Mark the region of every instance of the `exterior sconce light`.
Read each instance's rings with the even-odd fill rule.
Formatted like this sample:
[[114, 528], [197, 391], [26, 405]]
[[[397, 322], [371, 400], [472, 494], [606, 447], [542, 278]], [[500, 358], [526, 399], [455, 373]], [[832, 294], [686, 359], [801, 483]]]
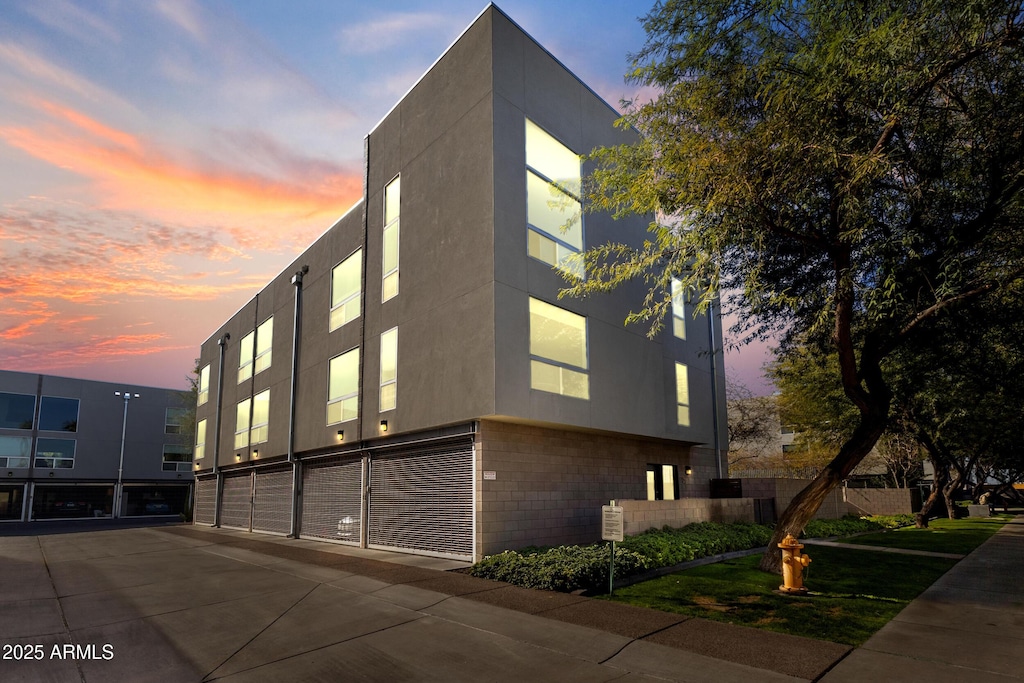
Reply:
[[9, 477], [13, 477], [13, 473], [12, 471], [8, 471], [7, 476]]
[[236, 453], [236, 460], [240, 460], [242, 456], [240, 452], [238, 453]]
[[337, 438], [338, 442], [343, 442], [344, 440], [344, 430], [338, 430], [337, 433]]
[[381, 420], [380, 423], [380, 432], [385, 434], [388, 430], [388, 421], [386, 420]]
[[54, 473], [51, 471], [48, 476], [51, 478], [55, 477], [54, 476]]
[[259, 451], [254, 449], [253, 454], [254, 459], [258, 459], [259, 457]]
[[691, 466], [687, 465], [684, 470], [685, 475], [688, 476], [692, 475], [693, 470]]

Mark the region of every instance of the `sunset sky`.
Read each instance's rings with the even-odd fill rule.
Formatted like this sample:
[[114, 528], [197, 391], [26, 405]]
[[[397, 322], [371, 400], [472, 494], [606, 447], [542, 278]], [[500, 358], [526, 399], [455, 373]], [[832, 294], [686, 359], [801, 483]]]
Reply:
[[[483, 0], [356, 2], [347, 1], [157, 0], [130, 3], [117, 0], [6, 0], [0, 20], [0, 368], [183, 389], [201, 342], [360, 198], [363, 138], [486, 6]], [[504, 0], [498, 6], [612, 105], [637, 95], [637, 87], [623, 82], [630, 53], [642, 48], [645, 36], [638, 20], [649, 4], [606, 0]], [[765, 354], [760, 347], [727, 356], [727, 370], [758, 394], [768, 390], [759, 373]]]

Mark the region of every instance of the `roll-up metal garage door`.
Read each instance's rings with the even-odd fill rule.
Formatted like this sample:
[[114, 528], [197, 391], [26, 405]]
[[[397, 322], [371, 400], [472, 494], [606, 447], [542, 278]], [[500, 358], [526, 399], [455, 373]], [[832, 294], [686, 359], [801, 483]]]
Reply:
[[368, 542], [372, 547], [405, 549], [427, 554], [463, 559], [473, 557], [473, 453], [471, 441], [442, 447], [428, 447], [374, 456], [371, 461]]
[[292, 471], [290, 467], [284, 469], [264, 470], [256, 470], [253, 506], [252, 530], [285, 534], [290, 532], [291, 517]]
[[361, 510], [362, 464], [360, 459], [332, 458], [324, 461], [303, 463], [302, 521], [300, 536], [304, 537], [331, 540], [358, 545], [361, 535]]
[[193, 518], [195, 524], [215, 525], [215, 511], [217, 488], [217, 479], [214, 475], [213, 477], [197, 478], [196, 483]]
[[221, 525], [251, 531], [252, 497], [252, 479], [251, 472], [239, 475], [225, 476], [223, 486], [221, 510]]

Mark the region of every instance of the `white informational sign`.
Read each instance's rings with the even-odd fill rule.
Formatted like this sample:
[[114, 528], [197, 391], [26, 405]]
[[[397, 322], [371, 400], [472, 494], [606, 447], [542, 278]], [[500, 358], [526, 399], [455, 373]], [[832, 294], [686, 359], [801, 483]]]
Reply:
[[496, 471], [483, 471], [483, 480], [497, 480]]
[[624, 519], [623, 508], [619, 506], [606, 505], [602, 507], [602, 540], [620, 542], [624, 540]]

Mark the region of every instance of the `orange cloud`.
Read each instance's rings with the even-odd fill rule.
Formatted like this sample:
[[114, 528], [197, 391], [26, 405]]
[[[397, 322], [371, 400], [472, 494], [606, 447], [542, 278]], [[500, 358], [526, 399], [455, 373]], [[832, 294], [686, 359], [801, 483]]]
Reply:
[[8, 144], [44, 161], [93, 179], [99, 184], [105, 207], [150, 212], [156, 210], [240, 216], [267, 216], [306, 219], [337, 216], [362, 194], [361, 174], [345, 172], [339, 167], [324, 168], [323, 161], [307, 160], [320, 173], [315, 183], [305, 179], [281, 179], [225, 168], [201, 168], [176, 162], [133, 135], [112, 128], [81, 113], [53, 103], [36, 101], [37, 106], [63, 125], [49, 124], [33, 127], [0, 127], [0, 137]]

